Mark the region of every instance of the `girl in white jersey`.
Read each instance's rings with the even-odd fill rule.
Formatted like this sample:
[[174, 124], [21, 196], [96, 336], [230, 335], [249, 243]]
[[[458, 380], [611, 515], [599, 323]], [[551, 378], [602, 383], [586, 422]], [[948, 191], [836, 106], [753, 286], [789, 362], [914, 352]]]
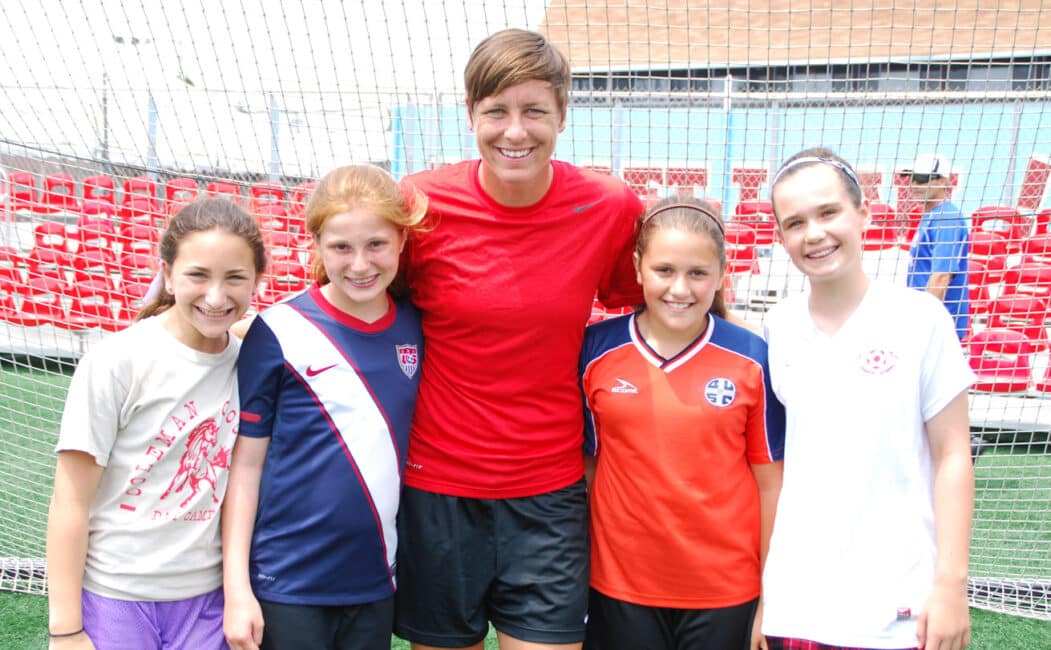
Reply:
[[788, 298], [767, 315], [769, 362], [773, 388], [787, 412], [784, 477], [763, 579], [764, 608], [763, 625], [771, 650], [821, 650], [831, 648], [958, 650], [968, 644], [967, 567], [974, 484], [969, 441], [967, 390], [974, 378], [958, 342], [951, 317], [934, 295], [869, 279], [861, 265], [862, 235], [869, 213], [857, 176], [847, 163], [827, 149], [810, 149], [789, 158], [771, 182], [771, 198], [781, 240], [792, 261], [809, 279], [810, 293]]
[[237, 205], [221, 199], [207, 199], [188, 204], [173, 217], [160, 243], [163, 286], [130, 327], [101, 341], [80, 362], [70, 384], [56, 448], [58, 455], [47, 533], [50, 648], [225, 649], [222, 627], [223, 610], [219, 515], [239, 413], [236, 370], [239, 340], [227, 331], [245, 312], [267, 260], [257, 223]]

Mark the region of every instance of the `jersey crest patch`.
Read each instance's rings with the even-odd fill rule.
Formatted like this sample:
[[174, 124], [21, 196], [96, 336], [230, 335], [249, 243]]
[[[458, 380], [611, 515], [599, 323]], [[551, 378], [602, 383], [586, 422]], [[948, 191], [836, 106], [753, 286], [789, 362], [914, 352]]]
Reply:
[[724, 377], [719, 377], [710, 380], [705, 386], [704, 391], [705, 397], [710, 404], [719, 408], [726, 407], [733, 403], [736, 395], [736, 387], [733, 381]]
[[893, 351], [882, 349], [872, 349], [867, 352], [860, 354], [858, 360], [862, 371], [871, 375], [882, 375], [891, 371], [896, 366], [897, 356]]
[[397, 359], [400, 367], [405, 375], [411, 380], [419, 368], [419, 359], [417, 345], [413, 344], [402, 344], [400, 345], [395, 345]]

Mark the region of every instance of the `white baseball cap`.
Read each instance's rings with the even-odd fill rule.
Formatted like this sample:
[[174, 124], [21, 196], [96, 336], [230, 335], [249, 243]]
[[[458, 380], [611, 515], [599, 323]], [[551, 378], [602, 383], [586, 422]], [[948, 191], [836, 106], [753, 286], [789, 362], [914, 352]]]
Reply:
[[951, 166], [947, 158], [940, 154], [934, 153], [927, 153], [917, 157], [911, 166], [900, 170], [900, 173], [908, 175], [920, 175], [934, 177], [949, 177], [951, 170]]

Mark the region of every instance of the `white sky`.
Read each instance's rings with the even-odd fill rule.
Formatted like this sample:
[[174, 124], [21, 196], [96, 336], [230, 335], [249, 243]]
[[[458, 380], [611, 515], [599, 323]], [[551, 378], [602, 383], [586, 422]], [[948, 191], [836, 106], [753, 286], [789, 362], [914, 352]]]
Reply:
[[509, 26], [536, 28], [543, 19], [545, 2], [534, 0], [481, 1], [477, 0], [222, 0], [4, 0], [0, 5], [0, 22], [8, 31], [0, 39], [0, 138], [80, 155], [97, 155], [103, 136], [102, 102], [104, 73], [111, 158], [146, 163], [150, 95], [158, 108], [157, 151], [161, 165], [205, 168], [216, 164], [265, 172], [271, 156], [270, 95], [282, 113], [278, 124], [280, 156], [286, 173], [316, 173], [338, 163], [387, 158], [390, 104], [415, 94], [462, 93], [462, 70], [473, 46], [487, 34]]

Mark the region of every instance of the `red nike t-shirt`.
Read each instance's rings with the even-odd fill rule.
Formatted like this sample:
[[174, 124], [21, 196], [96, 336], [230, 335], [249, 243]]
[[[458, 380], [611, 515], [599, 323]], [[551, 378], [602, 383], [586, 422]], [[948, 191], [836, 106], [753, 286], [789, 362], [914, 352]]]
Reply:
[[429, 197], [428, 221], [433, 228], [414, 236], [407, 249], [407, 277], [422, 315], [426, 350], [404, 482], [411, 487], [442, 494], [480, 498], [512, 498], [540, 494], [565, 487], [583, 476], [582, 445], [583, 414], [576, 366], [595, 291], [609, 308], [642, 302], [631, 259], [636, 222], [644, 207], [622, 181], [553, 160], [553, 183], [543, 199], [531, 206], [510, 208], [497, 203], [483, 191], [478, 180], [478, 159], [413, 175], [407, 179]]

